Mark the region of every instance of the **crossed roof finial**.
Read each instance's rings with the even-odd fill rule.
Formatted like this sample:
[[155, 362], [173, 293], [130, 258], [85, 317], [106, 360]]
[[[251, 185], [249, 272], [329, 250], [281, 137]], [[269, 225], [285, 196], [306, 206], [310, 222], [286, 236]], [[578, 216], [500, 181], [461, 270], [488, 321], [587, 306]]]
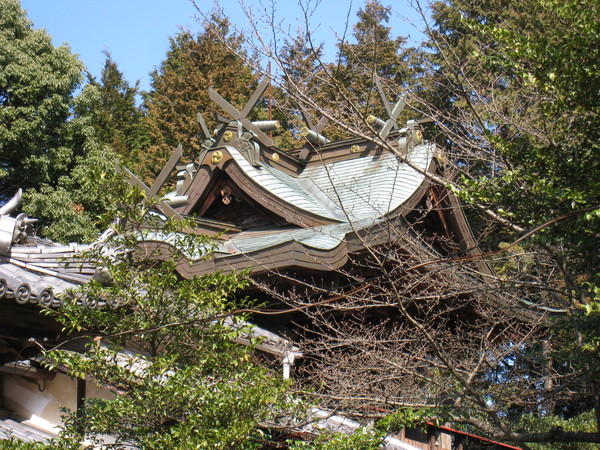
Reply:
[[380, 139], [385, 139], [391, 130], [398, 128], [397, 121], [398, 118], [405, 105], [405, 102], [403, 98], [400, 98], [392, 107], [386, 96], [380, 81], [377, 79], [375, 79], [375, 83], [384, 107], [388, 116], [388, 120], [385, 121], [379, 133]]
[[259, 101], [270, 84], [270, 78], [264, 77], [240, 113], [239, 111], [212, 88], [209, 89], [209, 97], [228, 114], [230, 115], [232, 119], [241, 123], [246, 130], [251, 131], [264, 146], [268, 147], [272, 147], [273, 143], [272, 139], [250, 120], [247, 117], [251, 111]]

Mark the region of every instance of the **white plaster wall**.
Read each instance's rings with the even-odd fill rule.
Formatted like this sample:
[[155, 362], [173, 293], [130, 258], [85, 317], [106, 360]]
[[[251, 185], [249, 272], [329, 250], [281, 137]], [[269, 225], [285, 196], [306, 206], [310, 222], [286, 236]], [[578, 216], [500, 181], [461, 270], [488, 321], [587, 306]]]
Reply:
[[33, 382], [16, 375], [3, 375], [4, 383], [3, 389], [4, 399], [4, 407], [31, 421], [31, 423], [40, 427], [57, 431], [56, 427], [61, 424], [61, 408], [68, 408], [75, 411], [76, 405], [76, 381], [67, 375], [57, 374], [53, 380], [37, 380]]
[[[4, 407], [16, 413], [26, 419], [32, 424], [46, 430], [58, 432], [62, 421], [61, 416], [65, 414], [60, 410], [65, 407], [75, 412], [77, 399], [77, 381], [66, 374], [57, 373], [54, 379], [46, 381], [36, 380], [37, 385], [20, 376], [14, 375], [5, 375], [0, 378], [4, 380], [3, 387]], [[102, 398], [109, 399], [115, 397], [111, 392], [93, 382], [86, 382], [86, 397], [91, 398]], [[38, 386], [42, 387], [42, 392]]]
[[94, 382], [86, 381], [86, 398], [99, 398], [108, 400], [114, 398], [116, 395], [104, 387], [98, 385]]

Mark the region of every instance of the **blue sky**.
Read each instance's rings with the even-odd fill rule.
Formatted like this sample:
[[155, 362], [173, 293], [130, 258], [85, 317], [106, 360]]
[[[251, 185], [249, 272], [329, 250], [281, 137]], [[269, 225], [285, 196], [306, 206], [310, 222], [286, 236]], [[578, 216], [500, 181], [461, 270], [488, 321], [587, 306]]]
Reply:
[[[74, 53], [78, 54], [89, 71], [95, 76], [99, 75], [105, 59], [103, 51], [109, 51], [130, 83], [140, 80], [142, 89], [147, 90], [149, 86], [149, 74], [165, 57], [169, 44], [169, 37], [174, 36], [182, 27], [194, 31], [201, 31], [199, 14], [190, 0], [21, 0], [22, 7], [28, 11], [28, 16], [36, 28], [45, 28], [52, 37], [55, 46], [67, 42]], [[354, 23], [358, 9], [363, 6], [364, 1], [338, 0], [305, 0], [304, 4], [317, 5], [310, 24], [316, 31], [317, 41], [327, 42], [329, 51], [333, 54], [335, 35], [343, 33], [347, 17]], [[392, 4], [394, 11], [391, 24], [396, 35], [410, 36], [414, 40], [420, 39], [420, 33], [406, 21], [405, 16], [415, 23], [417, 15], [408, 4], [408, 0], [383, 1], [383, 5]], [[295, 30], [302, 22], [302, 13], [295, 0], [277, 0], [276, 5], [276, 19], [286, 29]], [[228, 17], [241, 28], [248, 28], [248, 21], [238, 0], [224, 0], [219, 3]], [[244, 4], [260, 17], [260, 5], [270, 1], [246, 0]], [[197, 0], [197, 5], [203, 13], [210, 12], [214, 6], [213, 1]]]

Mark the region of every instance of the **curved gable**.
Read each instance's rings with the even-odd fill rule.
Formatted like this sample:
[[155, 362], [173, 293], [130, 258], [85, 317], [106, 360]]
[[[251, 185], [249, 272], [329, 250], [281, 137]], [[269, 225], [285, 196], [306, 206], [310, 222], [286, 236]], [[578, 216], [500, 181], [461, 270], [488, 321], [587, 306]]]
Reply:
[[[206, 153], [192, 182], [184, 194], [190, 199], [188, 205], [180, 209], [181, 213], [190, 214], [195, 213], [202, 217], [215, 203], [228, 200], [228, 196], [232, 194], [248, 203], [259, 205], [266, 215], [280, 218], [281, 222], [292, 224], [305, 228], [336, 223], [353, 222], [366, 219], [373, 219], [385, 216], [397, 209], [417, 192], [424, 182], [424, 175], [410, 167], [393, 154], [386, 152], [375, 154], [357, 155], [353, 158], [308, 167], [296, 175], [281, 170], [265, 161], [253, 165], [234, 146], [226, 146]], [[433, 146], [423, 145], [415, 147], [409, 156], [412, 163], [424, 171], [428, 169], [433, 157]]]

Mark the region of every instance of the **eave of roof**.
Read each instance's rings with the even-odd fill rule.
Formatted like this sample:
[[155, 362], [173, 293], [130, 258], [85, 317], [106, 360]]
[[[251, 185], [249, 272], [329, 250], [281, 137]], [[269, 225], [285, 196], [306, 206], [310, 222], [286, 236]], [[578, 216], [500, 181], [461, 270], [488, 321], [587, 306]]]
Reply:
[[412, 196], [425, 179], [423, 172], [429, 169], [435, 149], [432, 145], [421, 145], [414, 148], [407, 158], [421, 170], [414, 170], [392, 153], [384, 152], [362, 155], [357, 153], [351, 158], [307, 167], [300, 173], [292, 175], [267, 162], [263, 162], [253, 165], [232, 145], [216, 149], [222, 156], [218, 163], [211, 164], [210, 154], [207, 154], [185, 194], [190, 200], [190, 204], [178, 211], [187, 214], [193, 212], [213, 177], [222, 169], [244, 192], [250, 192], [254, 200], [264, 207], [288, 222], [306, 228], [332, 223], [382, 217], [394, 210]]

